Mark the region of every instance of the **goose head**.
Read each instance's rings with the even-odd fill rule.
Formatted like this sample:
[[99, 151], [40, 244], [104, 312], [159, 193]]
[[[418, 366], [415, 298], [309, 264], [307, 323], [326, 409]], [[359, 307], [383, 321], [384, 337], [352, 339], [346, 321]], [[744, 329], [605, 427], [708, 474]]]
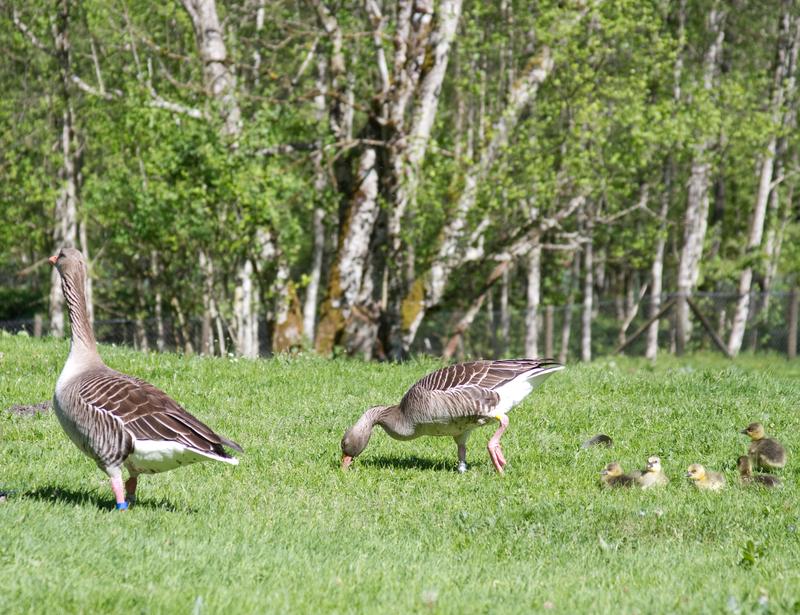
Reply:
[[659, 456], [652, 456], [647, 459], [646, 471], [649, 472], [657, 473], [661, 472], [661, 464]]
[[765, 438], [765, 433], [764, 428], [762, 424], [758, 422], [753, 422], [746, 427], [741, 433], [746, 435], [752, 439], [750, 440], [759, 440]]
[[342, 457], [341, 464], [342, 470], [347, 470], [351, 464], [354, 458], [361, 454], [368, 444], [374, 425], [380, 416], [389, 406], [375, 406], [368, 409], [362, 416], [357, 423], [346, 431], [341, 441]]
[[690, 480], [697, 481], [701, 481], [705, 479], [706, 475], [706, 470], [702, 465], [698, 464], [691, 464], [687, 469], [686, 475]]
[[68, 247], [60, 248], [56, 254], [48, 258], [50, 264], [56, 267], [62, 277], [85, 277], [86, 273], [86, 262], [82, 253], [77, 249]]

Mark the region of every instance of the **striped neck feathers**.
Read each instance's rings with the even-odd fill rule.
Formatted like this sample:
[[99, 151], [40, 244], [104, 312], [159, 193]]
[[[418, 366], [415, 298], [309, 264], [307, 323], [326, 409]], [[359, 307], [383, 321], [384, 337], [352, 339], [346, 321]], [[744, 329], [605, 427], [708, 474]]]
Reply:
[[59, 269], [62, 281], [62, 289], [68, 310], [71, 327], [71, 348], [70, 353], [82, 353], [97, 354], [96, 341], [88, 314], [85, 293], [85, 265], [81, 262], [67, 264]]

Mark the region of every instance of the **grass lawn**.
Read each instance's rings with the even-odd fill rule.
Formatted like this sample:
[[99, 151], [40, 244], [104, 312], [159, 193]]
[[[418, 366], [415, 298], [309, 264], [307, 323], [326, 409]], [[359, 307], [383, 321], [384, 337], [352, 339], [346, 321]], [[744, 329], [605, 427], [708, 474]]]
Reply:
[[[113, 497], [104, 474], [68, 440], [51, 412], [34, 416], [14, 416], [4, 408], [49, 399], [68, 350], [68, 343], [0, 334], [0, 490], [9, 493], [0, 504], [0, 613], [54, 612], [255, 613], [652, 613], [799, 612], [800, 603], [800, 366], [778, 358], [746, 357], [733, 363], [711, 355], [680, 362], [667, 356], [654, 368], [643, 361], [625, 358], [572, 366], [553, 377], [511, 413], [511, 425], [502, 442], [509, 464], [505, 477], [496, 475], [484, 447], [494, 428], [476, 430], [468, 447], [469, 473], [456, 474], [456, 447], [450, 438], [395, 442], [377, 428], [368, 448], [346, 475], [339, 470], [339, 439], [368, 405], [396, 402], [408, 386], [440, 364], [428, 359], [396, 365], [301, 357], [253, 361], [142, 354], [123, 348], [101, 347], [107, 364], [160, 386], [213, 428], [244, 445], [239, 467], [208, 463], [140, 479], [139, 504], [126, 513], [112, 511]], [[737, 485], [734, 460], [747, 449], [739, 428], [759, 419], [786, 445], [789, 455], [784, 488], [771, 492]], [[599, 470], [615, 458], [628, 469], [642, 467], [649, 454], [659, 454], [671, 483], [659, 491], [608, 491], [598, 488]], [[730, 486], [721, 493], [698, 493], [682, 476], [691, 461], [725, 472]], [[614, 437], [614, 448], [579, 450], [581, 441], [601, 431]]]

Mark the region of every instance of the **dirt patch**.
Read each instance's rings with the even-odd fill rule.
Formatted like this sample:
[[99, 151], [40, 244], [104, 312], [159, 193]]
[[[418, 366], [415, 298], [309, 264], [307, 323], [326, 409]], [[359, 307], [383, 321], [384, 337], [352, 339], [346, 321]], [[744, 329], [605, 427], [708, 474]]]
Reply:
[[33, 416], [37, 414], [43, 414], [52, 410], [52, 400], [47, 400], [36, 404], [30, 405], [20, 405], [16, 404], [8, 408], [7, 411], [18, 416]]

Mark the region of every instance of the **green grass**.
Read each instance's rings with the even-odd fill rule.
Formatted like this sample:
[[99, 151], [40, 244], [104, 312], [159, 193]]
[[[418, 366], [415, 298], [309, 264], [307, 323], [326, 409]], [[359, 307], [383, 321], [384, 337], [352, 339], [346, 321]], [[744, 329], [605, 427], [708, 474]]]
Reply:
[[[108, 365], [154, 382], [215, 428], [246, 448], [239, 467], [208, 463], [141, 479], [138, 505], [126, 513], [116, 513], [106, 477], [66, 439], [52, 413], [33, 417], [13, 416], [4, 408], [48, 399], [67, 352], [67, 343], [0, 334], [0, 489], [11, 493], [0, 505], [0, 612], [293, 613], [547, 613], [796, 612], [800, 609], [800, 509], [797, 484], [800, 452], [800, 368], [777, 358], [745, 358], [733, 363], [709, 355], [681, 363], [666, 356], [655, 369], [640, 360], [619, 359], [574, 366], [554, 376], [511, 414], [511, 425], [502, 442], [509, 464], [506, 477], [496, 476], [485, 449], [492, 428], [476, 431], [468, 449], [469, 473], [455, 474], [456, 449], [451, 439], [431, 438], [396, 443], [379, 430], [347, 475], [338, 469], [340, 436], [368, 405], [396, 402], [407, 387], [440, 364], [431, 360], [395, 365], [302, 357], [255, 361], [142, 354], [123, 348], [102, 347]], [[744, 489], [735, 482], [735, 460], [747, 444], [737, 430], [753, 420], [762, 420], [786, 445], [790, 456], [783, 489], [773, 492]], [[600, 468], [613, 458], [634, 469], [656, 452], [672, 481], [663, 491], [603, 491], [596, 484]], [[697, 461], [726, 474], [730, 488], [718, 494], [699, 493], [681, 477], [689, 463]], [[601, 431], [615, 438], [614, 449], [578, 450], [581, 441]]]

